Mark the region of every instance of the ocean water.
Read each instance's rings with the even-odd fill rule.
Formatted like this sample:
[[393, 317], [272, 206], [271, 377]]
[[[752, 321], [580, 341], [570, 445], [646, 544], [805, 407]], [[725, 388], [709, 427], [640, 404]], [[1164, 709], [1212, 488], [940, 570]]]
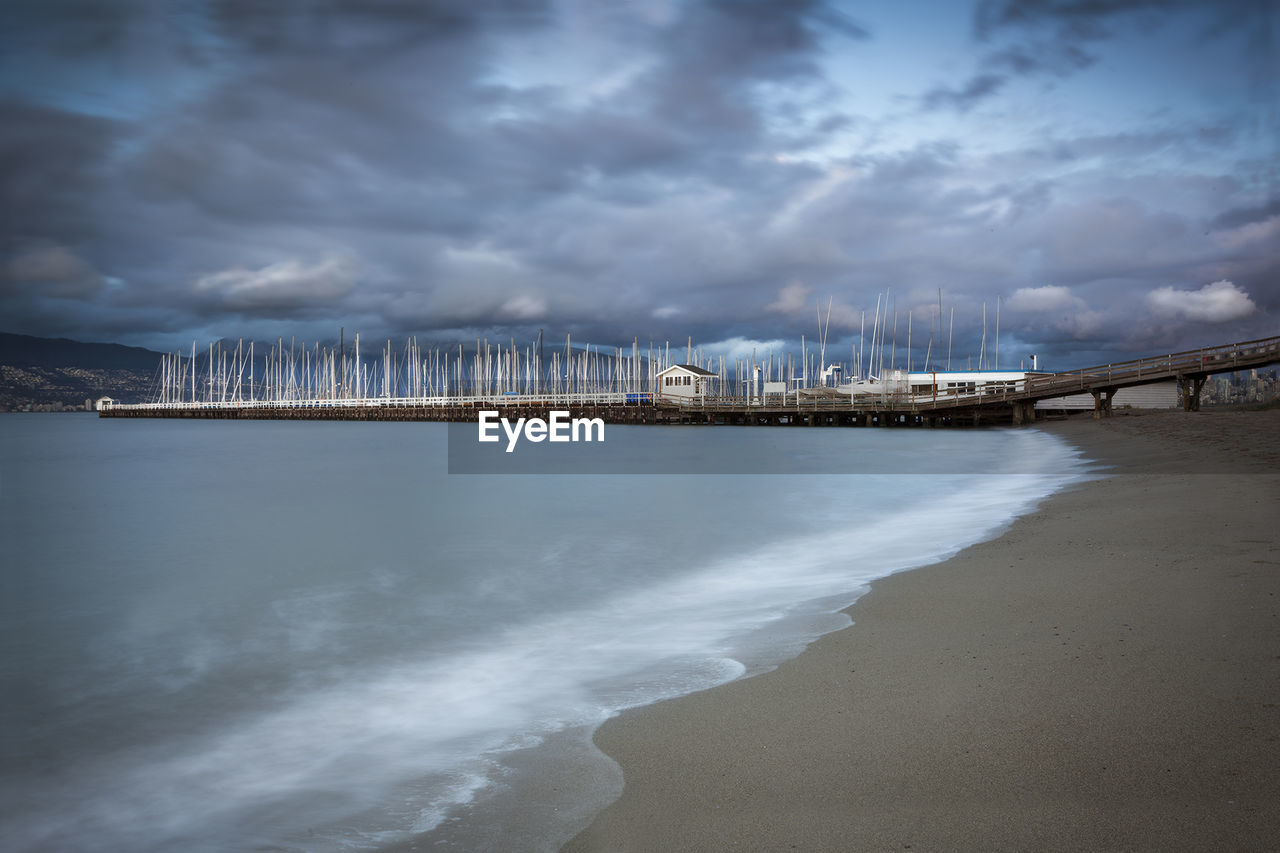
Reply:
[[117, 420], [75, 415], [0, 416], [0, 846], [7, 851], [381, 850], [410, 844], [458, 850], [555, 850], [622, 791], [622, 772], [589, 742], [593, 729], [616, 712], [766, 670], [849, 621], [841, 612], [878, 577], [941, 559], [997, 531], [1085, 471], [1077, 451], [1036, 430], [956, 430], [608, 427], [630, 471], [677, 448], [731, 471], [737, 459], [797, 460], [805, 472], [851, 456], [877, 460], [876, 473], [448, 475], [448, 433], [444, 425]]

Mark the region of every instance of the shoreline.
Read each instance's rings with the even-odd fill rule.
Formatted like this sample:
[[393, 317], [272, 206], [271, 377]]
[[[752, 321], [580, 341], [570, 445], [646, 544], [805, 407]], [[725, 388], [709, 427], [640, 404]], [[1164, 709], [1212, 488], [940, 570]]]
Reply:
[[590, 851], [762, 849], [859, 850], [1051, 849], [1260, 849], [1280, 833], [1280, 655], [1280, 454], [1272, 448], [1280, 411], [1151, 413], [1041, 424], [1108, 467], [1107, 475], [1060, 491], [993, 539], [944, 561], [878, 580], [849, 610], [853, 626], [821, 637], [800, 656], [765, 674], [625, 713], [596, 731], [596, 744], [624, 768], [624, 795], [562, 849], [570, 853]]

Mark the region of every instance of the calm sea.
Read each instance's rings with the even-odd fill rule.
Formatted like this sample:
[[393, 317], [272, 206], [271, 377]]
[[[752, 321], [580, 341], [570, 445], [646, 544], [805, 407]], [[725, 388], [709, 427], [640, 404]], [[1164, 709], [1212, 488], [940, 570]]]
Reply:
[[[981, 430], [608, 427], [628, 470], [643, 470], [675, 449], [729, 471], [741, 460], [773, 459], [768, 470], [826, 470], [828, 460], [875, 459], [874, 474], [450, 475], [444, 425], [115, 420], [75, 415], [0, 416], [0, 749], [0, 846], [11, 851], [332, 850], [393, 848], [423, 834], [448, 850], [555, 850], [622, 790], [621, 772], [589, 742], [594, 727], [616, 712], [768, 669], [849, 620], [840, 614], [876, 577], [936, 561], [992, 534], [1083, 473], [1076, 450], [1036, 430]], [[949, 473], [944, 460], [964, 460], [962, 473]]]

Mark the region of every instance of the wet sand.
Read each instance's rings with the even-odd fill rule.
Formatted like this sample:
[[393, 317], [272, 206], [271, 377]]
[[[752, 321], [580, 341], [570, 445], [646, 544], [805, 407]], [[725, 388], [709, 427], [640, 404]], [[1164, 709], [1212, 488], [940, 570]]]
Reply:
[[1042, 424], [1111, 466], [1110, 475], [1056, 495], [995, 540], [972, 547], [946, 562], [883, 579], [849, 610], [854, 626], [826, 636], [773, 672], [625, 714], [599, 729], [595, 741], [624, 768], [624, 795], [563, 849], [567, 851], [875, 850], [1266, 850], [1280, 837], [1280, 441], [1280, 411], [1145, 414]]

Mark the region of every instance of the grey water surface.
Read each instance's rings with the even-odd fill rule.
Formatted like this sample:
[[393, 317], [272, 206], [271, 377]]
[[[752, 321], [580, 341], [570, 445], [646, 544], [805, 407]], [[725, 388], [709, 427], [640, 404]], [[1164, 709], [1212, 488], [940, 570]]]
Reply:
[[[1075, 450], [1036, 430], [953, 431], [838, 429], [609, 427], [606, 447], [622, 461], [612, 469], [660, 474], [449, 474], [450, 430], [441, 424], [128, 420], [64, 414], [0, 416], [0, 750], [0, 845], [6, 850], [329, 850], [391, 848], [421, 834], [448, 849], [554, 850], [621, 791], [620, 771], [589, 744], [590, 731], [616, 712], [767, 669], [848, 620], [839, 613], [877, 577], [943, 558], [986, 537], [1082, 473]], [[872, 473], [827, 473], [858, 457], [877, 460]], [[676, 459], [700, 459], [701, 469], [752, 473], [681, 474]]]

